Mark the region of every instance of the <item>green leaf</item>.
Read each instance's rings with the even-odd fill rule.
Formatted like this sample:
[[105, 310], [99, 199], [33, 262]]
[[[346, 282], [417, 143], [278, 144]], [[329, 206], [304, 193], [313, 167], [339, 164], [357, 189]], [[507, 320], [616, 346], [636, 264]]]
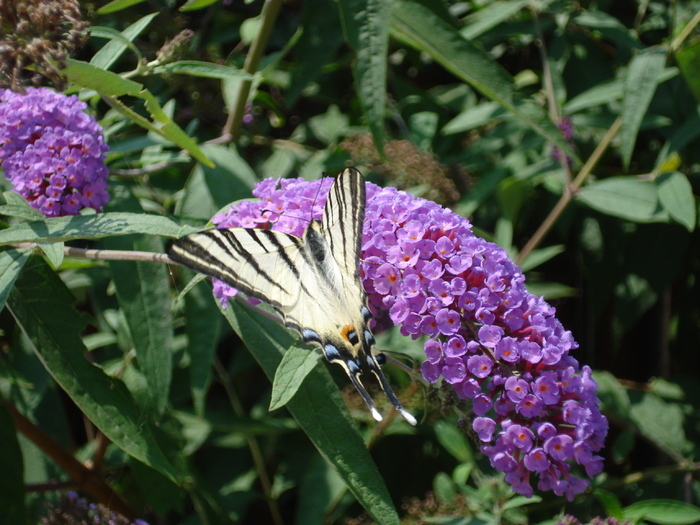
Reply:
[[637, 222], [650, 222], [657, 219], [656, 214], [658, 203], [658, 194], [657, 189], [653, 182], [640, 180], [629, 177], [612, 177], [592, 184], [585, 187], [578, 193], [577, 199], [588, 206], [605, 214]]
[[73, 308], [74, 297], [57, 275], [39, 259], [35, 258], [20, 275], [8, 299], [8, 308], [47, 370], [78, 407], [111, 441], [125, 452], [161, 472], [175, 482], [184, 477], [165, 457], [149, 422], [145, 420], [142, 410], [134, 401], [122, 381], [107, 375], [99, 368], [88, 361], [84, 355], [86, 350], [79, 336], [84, 327], [84, 319]]
[[688, 525], [696, 523], [700, 520], [700, 508], [677, 500], [655, 499], [635, 503], [624, 509], [624, 519], [634, 521], [644, 519], [663, 525]]
[[348, 116], [341, 113], [337, 105], [332, 104], [324, 114], [319, 115], [309, 118], [307, 123], [314, 136], [327, 145], [331, 145], [335, 143], [346, 135], [349, 124], [349, 120]]
[[218, 2], [220, 0], [189, 0], [183, 5], [178, 9], [182, 12], [192, 11], [196, 10], [203, 9], [213, 4]]
[[464, 132], [481, 126], [495, 119], [502, 118], [508, 115], [504, 108], [494, 102], [485, 102], [468, 109], [459, 114], [440, 129], [443, 135], [447, 135]]
[[343, 35], [338, 29], [341, 25], [338, 5], [334, 2], [329, 2], [325, 0], [306, 0], [302, 5], [302, 22], [303, 32], [296, 46], [294, 62], [290, 68], [291, 82], [285, 96], [285, 106], [289, 108], [293, 107], [298, 98], [306, 87], [318, 77], [324, 66], [330, 62], [343, 39]]
[[411, 0], [397, 0], [391, 3], [391, 32], [399, 40], [430, 56], [458, 78], [471, 85], [490, 99], [498, 103], [533, 130], [576, 160], [578, 157], [542, 109], [530, 102], [516, 100], [513, 78], [487, 53], [481, 48], [462, 37], [455, 27], [448, 23], [420, 2]]
[[11, 249], [0, 252], [0, 311], [4, 308], [6, 302], [9, 294], [16, 280], [29, 257], [31, 250], [22, 250]]
[[642, 401], [631, 406], [630, 413], [631, 418], [637, 425], [641, 433], [648, 439], [655, 443], [661, 448], [675, 456], [688, 454], [694, 446], [686, 437], [684, 429], [685, 417], [682, 409], [678, 404], [668, 403], [651, 393], [647, 393], [642, 396]]
[[[91, 89], [101, 94], [112, 107], [135, 123], [175, 144], [183, 149], [205, 165], [212, 165], [193, 140], [174, 122], [165, 113], [151, 92], [138, 83], [124, 78], [114, 73], [99, 68], [85, 62], [68, 59], [68, 65], [63, 71], [69, 81], [85, 88]], [[153, 119], [151, 122], [122, 102], [117, 98], [126, 95], [136, 97], [144, 101], [145, 107]]]
[[106, 43], [103, 47], [94, 54], [89, 63], [98, 68], [106, 70], [119, 59], [126, 49], [130, 49], [139, 61], [141, 62], [142, 56], [138, 48], [133, 44], [133, 40], [137, 37], [147, 28], [150, 23], [159, 13], [152, 13], [143, 17], [129, 26], [124, 31], [120, 32], [108, 27], [91, 27], [91, 37], [98, 37], [109, 38], [110, 42]]
[[532, 251], [528, 256], [520, 265], [522, 271], [525, 272], [531, 270], [564, 252], [567, 248], [563, 245], [554, 245]]
[[[150, 262], [109, 261], [120, 307], [130, 331], [140, 370], [147, 382], [150, 405], [156, 415], [160, 416], [164, 413], [168, 400], [172, 375], [172, 349], [173, 332], [172, 307], [170, 293], [170, 278], [167, 266]], [[162, 240], [152, 236], [139, 236], [135, 237], [116, 237], [108, 239], [106, 246], [111, 249], [163, 252]]]
[[659, 48], [650, 48], [634, 56], [631, 62], [625, 79], [623, 105], [621, 114], [622, 120], [622, 125], [620, 129], [620, 149], [625, 169], [629, 166], [640, 126], [655, 92], [666, 60], [666, 50]]
[[686, 175], [679, 172], [665, 173], [659, 176], [655, 181], [658, 187], [658, 192], [661, 205], [667, 210], [672, 219], [684, 226], [691, 232], [695, 229], [697, 219], [696, 216], [696, 204], [691, 184]]
[[161, 216], [136, 213], [113, 212], [88, 215], [49, 218], [17, 224], [0, 232], [0, 245], [23, 242], [56, 241], [63, 241], [77, 239], [99, 238], [109, 236], [137, 233], [177, 237], [181, 229], [180, 225], [171, 219]]
[[602, 402], [606, 413], [609, 412], [621, 420], [627, 420], [629, 417], [629, 413], [631, 406], [629, 395], [626, 389], [621, 386], [619, 382], [613, 375], [608, 372], [602, 371], [596, 371], [594, 374], [594, 379], [598, 384], [598, 395]]
[[449, 475], [443, 472], [438, 472], [433, 481], [433, 490], [438, 502], [449, 505], [455, 502], [455, 499], [458, 492], [457, 488]]
[[575, 113], [582, 110], [613, 102], [619, 99], [623, 96], [623, 82], [618, 79], [598, 84], [574, 97], [565, 104], [563, 108], [563, 112], [568, 115]]
[[296, 393], [306, 376], [311, 372], [318, 362], [320, 354], [304, 346], [294, 345], [289, 348], [285, 352], [281, 362], [276, 371], [273, 382], [272, 393], [269, 410], [272, 411], [284, 406]]
[[127, 8], [144, 2], [146, 0], [112, 0], [112, 1], [103, 6], [96, 11], [100, 15], [112, 14], [112, 13], [120, 11]]
[[445, 421], [438, 421], [434, 426], [435, 435], [442, 446], [453, 456], [459, 461], [463, 463], [472, 463], [474, 459], [471, 448], [463, 433], [452, 424]]
[[221, 65], [207, 62], [190, 60], [183, 60], [157, 66], [153, 68], [153, 72], [157, 74], [169, 73], [172, 74], [181, 74], [198, 77], [225, 79], [251, 79], [254, 77], [247, 73], [229, 66]]
[[60, 267], [63, 261], [64, 257], [64, 243], [60, 242], [45, 242], [41, 243], [37, 244], [46, 257], [54, 270]]
[[252, 197], [251, 192], [258, 179], [255, 173], [234, 148], [215, 145], [203, 146], [203, 150], [214, 163], [213, 167], [196, 165], [186, 185], [185, 199], [182, 203], [182, 213], [194, 217], [210, 219], [214, 213], [235, 201]]
[[0, 403], [0, 444], [0, 462], [3, 472], [0, 478], [0, 507], [2, 511], [0, 518], [0, 525], [13, 525], [26, 523], [25, 491], [24, 470], [23, 458], [17, 437], [17, 433], [11, 416], [6, 406]]
[[29, 220], [40, 219], [45, 218], [45, 215], [31, 206], [21, 195], [13, 191], [7, 191], [2, 193], [2, 197], [4, 198], [6, 204], [0, 206], [0, 215], [20, 218], [18, 219]]
[[[187, 351], [190, 357], [189, 376], [195, 413], [203, 416], [205, 408], [205, 398], [212, 379], [212, 365], [222, 324], [222, 320], [211, 291], [211, 285], [207, 282], [199, 281], [185, 297], [185, 324], [188, 341]], [[180, 270], [187, 275], [192, 275], [190, 271], [184, 269]]]
[[[530, 4], [530, 0], [508, 0], [493, 3], [490, 5], [486, 4], [484, 8], [479, 10], [475, 14], [464, 19], [465, 26], [460, 30], [460, 34], [467, 40], [472, 40], [477, 38], [500, 23], [504, 21]], [[539, 10], [544, 9], [545, 5], [539, 5]]]
[[623, 520], [623, 509], [620, 501], [616, 495], [608, 491], [599, 488], [594, 491], [595, 495], [603, 506], [608, 516], [613, 517], [619, 520]]
[[[295, 395], [286, 406], [324, 458], [335, 468], [359, 503], [363, 506], [376, 522], [389, 525], [400, 523], [385, 485], [337, 388], [325, 367], [317, 366], [312, 370]], [[271, 380], [282, 358], [283, 351], [291, 346], [294, 340], [289, 332], [282, 326], [261, 316], [252, 316], [250, 311], [236, 302], [232, 302], [223, 312], [226, 318]]]
[[323, 525], [328, 522], [326, 513], [333, 507], [335, 502], [339, 501], [346, 491], [345, 484], [334, 469], [318, 455], [313, 455], [302, 479], [299, 489], [299, 497], [295, 519], [293, 523], [308, 525]]
[[535, 495], [531, 497], [521, 496], [516, 496], [510, 499], [502, 506], [502, 510], [506, 511], [505, 510], [517, 508], [527, 505], [535, 504], [541, 502], [543, 499], [539, 496]]
[[378, 151], [382, 152], [386, 134], [384, 124], [387, 91], [386, 84], [388, 43], [389, 35], [389, 22], [391, 3], [384, 0], [348, 0], [339, 3], [344, 32], [348, 43], [356, 52], [353, 68], [357, 94]]

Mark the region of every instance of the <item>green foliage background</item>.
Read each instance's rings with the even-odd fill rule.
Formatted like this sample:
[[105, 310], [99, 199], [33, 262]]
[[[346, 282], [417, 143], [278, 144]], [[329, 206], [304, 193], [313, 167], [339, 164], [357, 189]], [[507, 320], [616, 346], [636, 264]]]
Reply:
[[[36, 523], [59, 489], [72, 488], [131, 517], [141, 516], [151, 523], [451, 523], [550, 523], [564, 511], [585, 521], [596, 515], [658, 523], [699, 522], [698, 446], [700, 442], [700, 242], [697, 231], [700, 148], [700, 1], [527, 1], [355, 0], [287, 2], [160, 1], [118, 0], [105, 4], [82, 4], [93, 26], [86, 46], [65, 70], [70, 88], [90, 105], [108, 137], [111, 201], [104, 214], [44, 220], [13, 192], [3, 194], [0, 264], [1, 392], [0, 523]], [[334, 175], [350, 163], [374, 182], [395, 186], [438, 201], [472, 220], [478, 234], [501, 245], [526, 270], [530, 292], [546, 295], [581, 346], [574, 356], [597, 371], [603, 408], [611, 423], [604, 473], [593, 482], [594, 489], [570, 503], [545, 493], [529, 500], [515, 495], [479, 454], [477, 445], [402, 372], [388, 365], [391, 381], [411, 411], [426, 418], [416, 429], [393, 417], [377, 425], [337, 371], [295, 356], [295, 366], [313, 368], [285, 407], [268, 412], [274, 375], [283, 354], [296, 340], [285, 329], [237, 303], [221, 314], [205, 281], [186, 286], [194, 275], [147, 259], [80, 258], [63, 247], [163, 253], [166, 241], [204, 224], [227, 203], [248, 197], [255, 181], [266, 177]], [[380, 336], [380, 346], [421, 361], [421, 345], [392, 333]], [[556, 126], [569, 117], [575, 131], [570, 145]], [[193, 31], [181, 46], [163, 47], [185, 29]]]

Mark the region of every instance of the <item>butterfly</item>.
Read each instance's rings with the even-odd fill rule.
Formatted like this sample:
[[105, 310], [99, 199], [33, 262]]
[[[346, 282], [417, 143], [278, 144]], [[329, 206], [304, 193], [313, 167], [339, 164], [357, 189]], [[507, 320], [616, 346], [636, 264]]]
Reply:
[[372, 317], [366, 303], [366, 295], [360, 279], [359, 266], [366, 196], [364, 178], [358, 170], [348, 167], [336, 179], [330, 189], [321, 220], [312, 220], [301, 237], [267, 229], [230, 228], [209, 230], [187, 235], [173, 242], [167, 253], [173, 261], [221, 281], [251, 297], [270, 305], [282, 318], [285, 326], [298, 332], [304, 341], [318, 344], [329, 362], [340, 364], [378, 422], [383, 418], [361, 380], [363, 373], [372, 373], [390, 401], [408, 422], [415, 426], [416, 420], [398, 401], [380, 367], [378, 360], [383, 355], [372, 352], [376, 341], [368, 325]]

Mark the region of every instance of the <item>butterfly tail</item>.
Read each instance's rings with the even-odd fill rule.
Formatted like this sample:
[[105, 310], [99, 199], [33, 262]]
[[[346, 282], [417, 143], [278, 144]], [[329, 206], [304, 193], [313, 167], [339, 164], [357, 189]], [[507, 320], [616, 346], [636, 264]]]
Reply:
[[359, 374], [355, 374], [351, 373], [349, 369], [346, 368], [346, 371], [353, 385], [359, 393], [365, 402], [371, 413], [373, 417], [376, 421], [382, 421], [383, 417], [378, 410], [372, 398], [362, 383], [360, 379]]
[[407, 421], [412, 425], [417, 425], [417, 421], [414, 416], [407, 411], [401, 404], [391, 388], [388, 382], [374, 356], [370, 356], [367, 360], [367, 364], [370, 371], [374, 374], [386, 396], [395, 408], [404, 418]]

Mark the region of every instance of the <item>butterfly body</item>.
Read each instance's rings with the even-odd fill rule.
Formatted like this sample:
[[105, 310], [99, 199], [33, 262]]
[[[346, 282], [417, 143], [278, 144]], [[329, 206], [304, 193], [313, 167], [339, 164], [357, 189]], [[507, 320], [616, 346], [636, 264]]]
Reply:
[[364, 372], [372, 372], [392, 403], [410, 423], [416, 424], [415, 419], [399, 403], [383, 374], [372, 350], [375, 342], [368, 325], [371, 315], [366, 305], [366, 295], [359, 278], [359, 262], [365, 201], [365, 182], [359, 171], [350, 168], [343, 171], [332, 185], [321, 221], [313, 219], [301, 237], [271, 230], [236, 228], [210, 230], [188, 235], [175, 241], [168, 250], [170, 258], [183, 265], [220, 280], [249, 296], [269, 304], [279, 313], [287, 327], [298, 331], [305, 341], [319, 344], [328, 361], [341, 365], [377, 420], [383, 419], [360, 378]]

